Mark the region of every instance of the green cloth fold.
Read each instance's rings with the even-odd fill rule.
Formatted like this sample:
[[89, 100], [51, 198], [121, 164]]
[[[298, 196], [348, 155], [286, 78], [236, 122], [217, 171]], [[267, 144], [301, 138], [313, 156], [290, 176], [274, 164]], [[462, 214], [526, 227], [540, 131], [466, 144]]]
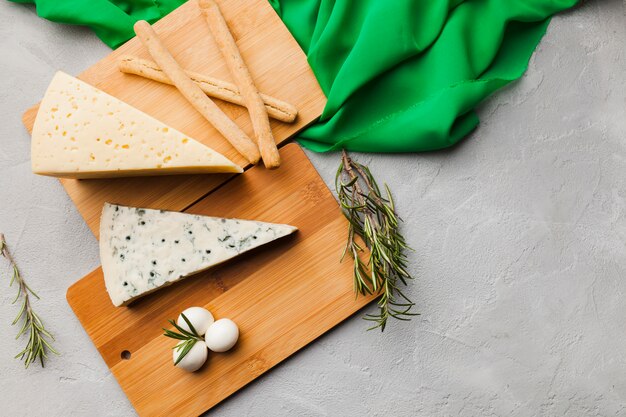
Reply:
[[[489, 95], [506, 84], [521, 77], [536, 46], [546, 31], [551, 15], [576, 5], [576, 0], [269, 0], [274, 8], [308, 56], [308, 60], [328, 100], [320, 121], [300, 134], [299, 142], [313, 151], [327, 151], [343, 148], [367, 152], [411, 152], [441, 149], [455, 144], [477, 126], [479, 120], [473, 109]], [[37, 14], [49, 20], [90, 26], [101, 39], [112, 47], [116, 47], [133, 36], [132, 25], [136, 20], [143, 19], [154, 22], [181, 4], [184, 0], [31, 0], [37, 4]]]
[[134, 36], [133, 25], [137, 20], [144, 20], [154, 23], [185, 2], [185, 0], [8, 0], [17, 3], [26, 3], [35, 4], [38, 16], [48, 20], [61, 23], [86, 26], [90, 27], [101, 40], [112, 48], [116, 48]]

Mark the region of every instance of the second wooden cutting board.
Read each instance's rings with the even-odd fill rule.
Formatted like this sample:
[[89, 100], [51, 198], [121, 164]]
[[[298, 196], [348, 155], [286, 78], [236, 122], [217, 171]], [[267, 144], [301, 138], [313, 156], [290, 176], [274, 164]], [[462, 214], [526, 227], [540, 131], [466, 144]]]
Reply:
[[[292, 224], [300, 229], [296, 234], [235, 259], [213, 270], [207, 271], [149, 295], [126, 307], [114, 308], [104, 288], [102, 273], [100, 267], [72, 286], [67, 293], [68, 302], [138, 413], [144, 416], [195, 416], [214, 406], [354, 313], [371, 301], [371, 297], [354, 297], [351, 261], [340, 262], [347, 231], [347, 223], [334, 198], [300, 148], [292, 143], [282, 148], [283, 166], [275, 172], [256, 167], [235, 178], [186, 210], [190, 213]], [[198, 372], [189, 374], [173, 366], [171, 348], [176, 342], [161, 335], [168, 321], [189, 306], [205, 306], [218, 318], [231, 318], [240, 326], [241, 336], [235, 350], [221, 354], [210, 354], [207, 364]]]

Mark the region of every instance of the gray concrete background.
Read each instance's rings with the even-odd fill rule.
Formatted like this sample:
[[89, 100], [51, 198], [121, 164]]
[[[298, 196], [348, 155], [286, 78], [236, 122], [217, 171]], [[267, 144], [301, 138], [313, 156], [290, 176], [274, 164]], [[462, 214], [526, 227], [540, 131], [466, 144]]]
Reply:
[[[411, 268], [417, 279], [408, 291], [423, 314], [409, 324], [392, 323], [384, 334], [364, 331], [367, 324], [355, 316], [218, 407], [210, 415], [233, 416], [626, 416], [626, 107], [626, 9], [621, 0], [596, 0], [555, 18], [536, 53], [524, 79], [491, 98], [480, 110], [482, 126], [461, 145], [450, 151], [416, 155], [358, 155], [395, 193], [409, 243], [415, 248]], [[110, 50], [86, 29], [56, 25], [37, 18], [32, 8], [0, 1], [0, 115], [0, 230], [4, 232], [26, 277], [43, 298], [35, 305], [56, 337], [62, 356], [53, 358], [43, 371], [37, 365], [26, 371], [13, 356], [24, 342], [12, 340], [16, 330], [9, 325], [16, 311], [2, 262], [0, 288], [0, 416], [133, 416], [132, 408], [65, 301], [66, 287], [98, 265], [97, 243], [57, 181], [30, 173], [29, 138], [20, 121], [21, 112], [41, 98], [54, 71], [60, 68], [75, 75], [107, 54]], [[338, 161], [337, 155], [308, 154], [330, 186]]]

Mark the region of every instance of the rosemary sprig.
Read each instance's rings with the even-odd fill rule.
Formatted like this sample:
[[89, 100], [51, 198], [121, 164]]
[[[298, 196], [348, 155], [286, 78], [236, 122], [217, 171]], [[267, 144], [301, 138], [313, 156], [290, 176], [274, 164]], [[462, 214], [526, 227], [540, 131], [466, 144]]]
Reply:
[[33, 310], [31, 305], [30, 294], [39, 300], [39, 296], [26, 284], [21, 274], [8, 249], [4, 235], [0, 232], [0, 253], [9, 263], [12, 270], [12, 275], [9, 286], [17, 282], [18, 291], [12, 302], [14, 304], [21, 299], [21, 303], [19, 313], [12, 323], [12, 325], [16, 325], [21, 321], [22, 325], [16, 337], [16, 339], [25, 334], [28, 334], [28, 341], [26, 347], [14, 357], [24, 361], [26, 369], [34, 361], [39, 360], [43, 368], [48, 351], [58, 355], [58, 352], [50, 345], [54, 338], [45, 328], [40, 318]]
[[185, 315], [181, 314], [182, 318], [186, 323], [191, 331], [188, 331], [179, 326], [175, 321], [171, 319], [167, 321], [180, 333], [167, 329], [163, 328], [164, 332], [164, 336], [174, 339], [179, 340], [184, 342], [174, 346], [172, 349], [176, 350], [180, 353], [173, 365], [177, 365], [182, 360], [198, 341], [202, 342], [203, 340], [194, 327]]
[[[370, 329], [380, 328], [383, 332], [390, 317], [406, 321], [417, 314], [410, 311], [415, 304], [400, 290], [400, 283], [406, 286], [408, 280], [412, 278], [406, 269], [407, 261], [405, 250], [410, 250], [399, 230], [400, 219], [397, 215], [391, 193], [387, 185], [385, 184], [386, 197], [383, 197], [376, 181], [368, 168], [352, 160], [343, 149], [341, 163], [337, 172], [335, 182], [336, 189], [342, 210], [349, 222], [348, 239], [342, 258], [349, 254], [354, 261], [354, 287], [357, 295], [379, 294], [378, 304], [379, 310], [378, 314], [366, 314], [365, 319], [375, 323]], [[366, 262], [358, 255], [365, 250], [357, 240], [357, 235], [363, 240], [371, 252]]]

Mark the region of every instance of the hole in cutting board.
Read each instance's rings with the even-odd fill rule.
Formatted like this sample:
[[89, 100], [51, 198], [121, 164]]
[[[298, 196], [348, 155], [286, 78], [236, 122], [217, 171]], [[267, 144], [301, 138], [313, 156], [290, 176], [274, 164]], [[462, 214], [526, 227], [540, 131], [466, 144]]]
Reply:
[[123, 350], [120, 355], [122, 360], [127, 360], [131, 359], [131, 352], [127, 350]]

